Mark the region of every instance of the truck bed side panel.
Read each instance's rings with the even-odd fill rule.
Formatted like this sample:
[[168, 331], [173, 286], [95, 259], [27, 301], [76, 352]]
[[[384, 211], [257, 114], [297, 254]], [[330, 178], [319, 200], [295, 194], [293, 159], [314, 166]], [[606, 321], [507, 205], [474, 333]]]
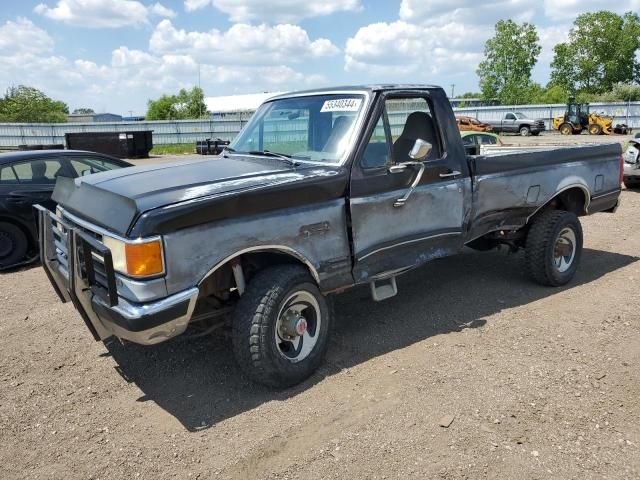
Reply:
[[[581, 188], [589, 198], [587, 204], [594, 202], [594, 206], [600, 206], [599, 211], [614, 205], [620, 190], [619, 181], [620, 158], [621, 150], [619, 143], [606, 145], [550, 149], [549, 150], [480, 156], [473, 158], [475, 176], [474, 180], [473, 209], [468, 236], [469, 241], [479, 237], [491, 231], [515, 229], [525, 225], [529, 217], [548, 202], [560, 192], [572, 187]], [[597, 201], [601, 198], [609, 198], [610, 205]], [[588, 213], [594, 213], [594, 209], [588, 209]]]

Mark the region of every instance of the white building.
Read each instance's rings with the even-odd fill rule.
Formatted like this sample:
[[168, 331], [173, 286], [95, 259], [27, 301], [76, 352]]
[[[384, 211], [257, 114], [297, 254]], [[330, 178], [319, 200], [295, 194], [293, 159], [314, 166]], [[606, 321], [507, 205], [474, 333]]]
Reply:
[[211, 97], [205, 97], [205, 101], [208, 111], [214, 116], [219, 116], [227, 114], [245, 112], [254, 112], [265, 100], [284, 92], [268, 92], [262, 93]]

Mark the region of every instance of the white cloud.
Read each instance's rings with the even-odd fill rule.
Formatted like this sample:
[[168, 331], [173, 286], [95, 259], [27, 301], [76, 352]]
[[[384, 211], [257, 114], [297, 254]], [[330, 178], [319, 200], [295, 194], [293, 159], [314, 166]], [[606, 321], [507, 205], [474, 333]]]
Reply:
[[23, 18], [19, 18], [15, 21], [7, 21], [4, 25], [0, 26], [0, 57], [7, 56], [14, 56], [27, 54], [50, 53], [53, 49], [54, 44], [53, 40], [46, 31], [35, 26], [30, 20]]
[[244, 64], [261, 65], [279, 62], [289, 62], [311, 57], [321, 57], [338, 53], [338, 48], [325, 38], [311, 41], [305, 30], [298, 26], [286, 24], [273, 26], [261, 25], [235, 24], [225, 32], [214, 29], [208, 32], [189, 32], [182, 29], [176, 29], [169, 20], [163, 20], [157, 26], [150, 39], [150, 50], [156, 54], [188, 54], [202, 62], [229, 64]]
[[188, 11], [192, 11], [200, 9], [205, 7], [211, 3], [211, 0], [186, 0], [184, 1], [185, 9]]
[[176, 16], [176, 12], [158, 2], [149, 7], [149, 11], [153, 14], [158, 16], [170, 18], [174, 18]]
[[474, 69], [482, 56], [477, 44], [477, 38], [487, 34], [486, 28], [452, 23], [429, 27], [410, 23], [401, 20], [391, 23], [376, 23], [359, 29], [355, 35], [347, 41], [345, 53], [345, 67], [347, 71], [358, 70], [368, 70], [376, 73], [393, 72], [404, 75], [415, 73], [435, 75], [463, 70], [467, 70], [470, 64]]
[[516, 21], [529, 21], [535, 13], [535, 9], [529, 0], [497, 0], [490, 2], [479, 2], [475, 0], [402, 0], [399, 13], [400, 19], [414, 23], [438, 24], [444, 21], [449, 22], [463, 23], [472, 25], [485, 24], [494, 24], [497, 20], [510, 18]]
[[555, 21], [559, 20], [572, 21], [576, 16], [586, 12], [606, 9], [618, 13], [623, 13], [629, 11], [636, 12], [640, 11], [640, 0], [619, 0], [607, 3], [605, 7], [600, 0], [565, 0], [561, 1], [555, 0], [544, 0], [544, 13], [550, 19]]
[[[97, 111], [126, 112], [131, 109], [138, 114], [144, 114], [147, 99], [155, 98], [164, 93], [173, 93], [182, 88], [191, 88], [197, 83], [200, 70], [204, 92], [215, 94], [220, 91], [244, 93], [248, 91], [285, 90], [327, 83], [327, 79], [321, 75], [302, 73], [281, 62], [266, 62], [262, 64], [234, 63], [219, 64], [214, 57], [207, 61], [196, 57], [186, 48], [182, 51], [152, 52], [121, 46], [113, 50], [110, 63], [101, 64], [85, 59], [72, 59], [54, 54], [54, 42], [47, 32], [37, 27], [29, 20], [19, 19], [0, 26], [0, 61], [4, 67], [0, 71], [0, 91], [11, 85], [26, 84], [42, 90], [53, 98], [68, 102], [71, 108], [90, 106]], [[308, 40], [299, 42], [286, 41], [290, 52], [300, 49], [308, 56], [322, 53], [331, 48], [322, 40], [312, 42]], [[259, 41], [263, 32], [248, 42]]]
[[358, 11], [362, 9], [359, 0], [272, 0], [268, 1], [260, 0], [185, 0], [185, 7], [188, 12], [199, 9], [211, 4], [219, 10], [229, 15], [231, 20], [235, 22], [247, 22], [256, 21], [274, 23], [280, 23], [295, 22], [301, 19], [329, 15], [337, 12]]
[[138, 0], [58, 0], [55, 6], [51, 7], [47, 3], [42, 3], [36, 6], [34, 11], [50, 19], [71, 25], [89, 28], [109, 28], [134, 27], [149, 24], [149, 15], [153, 15], [172, 18], [176, 15], [174, 11], [158, 2], [148, 7]]

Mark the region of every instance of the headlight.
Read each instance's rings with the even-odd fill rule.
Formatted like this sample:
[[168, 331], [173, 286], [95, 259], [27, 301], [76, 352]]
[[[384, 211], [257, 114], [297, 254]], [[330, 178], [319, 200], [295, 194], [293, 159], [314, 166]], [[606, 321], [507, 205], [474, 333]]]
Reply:
[[161, 240], [157, 238], [149, 241], [141, 240], [133, 242], [127, 242], [107, 236], [103, 236], [103, 242], [110, 250], [112, 254], [114, 270], [126, 275], [137, 278], [158, 275], [164, 273], [163, 249]]

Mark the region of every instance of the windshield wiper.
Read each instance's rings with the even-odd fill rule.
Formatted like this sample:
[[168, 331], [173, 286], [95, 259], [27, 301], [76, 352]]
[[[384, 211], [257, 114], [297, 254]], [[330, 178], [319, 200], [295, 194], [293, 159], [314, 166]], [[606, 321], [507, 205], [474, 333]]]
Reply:
[[274, 152], [267, 150], [263, 150], [261, 151], [249, 151], [248, 154], [253, 155], [258, 155], [265, 156], [273, 158], [277, 158], [287, 163], [291, 166], [295, 167], [301, 164], [293, 159], [291, 155], [280, 153]]

